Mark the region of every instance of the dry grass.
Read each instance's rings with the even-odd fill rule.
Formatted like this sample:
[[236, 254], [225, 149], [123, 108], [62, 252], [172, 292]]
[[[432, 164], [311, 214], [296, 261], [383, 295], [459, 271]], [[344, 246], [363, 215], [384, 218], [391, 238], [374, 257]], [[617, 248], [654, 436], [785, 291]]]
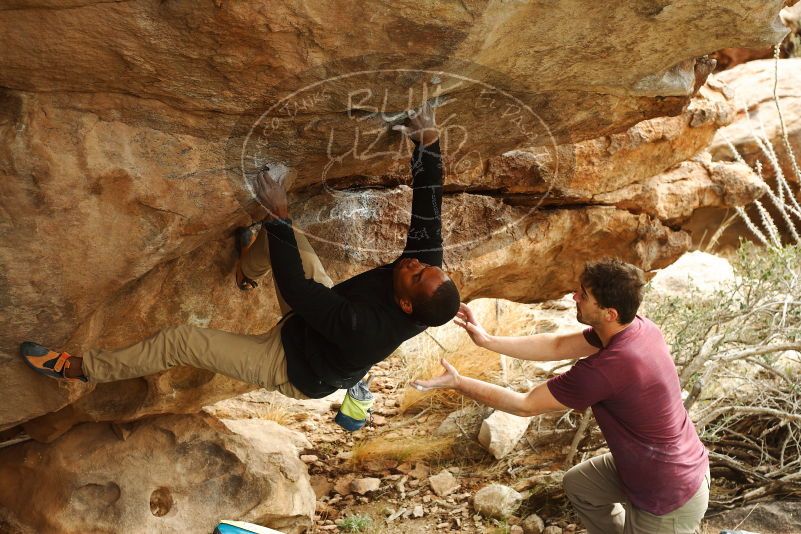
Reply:
[[[434, 437], [429, 434], [445, 414], [464, 408], [466, 403], [474, 402], [451, 390], [440, 389], [422, 392], [407, 386], [400, 396], [399, 412], [403, 414], [425, 413], [395, 422], [382, 430], [381, 435], [374, 435], [354, 445], [351, 463], [358, 464], [384, 460], [437, 462], [457, 460], [470, 462], [473, 470], [475, 462], [482, 460], [486, 454], [473, 440], [465, 440], [464, 436]], [[502, 369], [501, 355], [474, 345], [467, 334], [458, 327], [450, 325], [428, 331], [426, 336], [420, 336], [406, 346], [401, 356], [405, 369], [403, 379], [407, 384], [416, 379], [424, 379], [436, 376], [444, 372], [439, 359], [446, 358], [462, 375], [496, 383], [509, 384], [541, 374], [542, 370], [529, 368], [507, 358], [509, 364], [507, 369]], [[503, 301], [483, 299], [470, 304], [480, 321], [489, 331], [503, 335], [531, 333], [548, 327], [537, 320], [540, 313], [526, 306]], [[408, 428], [413, 423], [416, 429]]]
[[275, 401], [277, 402], [269, 402], [259, 410], [259, 417], [260, 419], [273, 421], [283, 426], [287, 426], [298, 419], [289, 411], [285, 402]]
[[[440, 375], [444, 371], [439, 359], [445, 357], [462, 375], [496, 383], [508, 383], [512, 381], [512, 367], [517, 374], [529, 377], [536, 372], [506, 358], [509, 369], [502, 368], [502, 358], [499, 354], [476, 346], [458, 326], [449, 326], [428, 330], [429, 342], [421, 342], [414, 354], [406, 358], [407, 371], [406, 382], [418, 379], [425, 379]], [[492, 299], [480, 299], [469, 304], [486, 330], [499, 335], [525, 335], [541, 331], [551, 331], [555, 326], [536, 320], [543, 313], [521, 304]], [[400, 413], [415, 413], [427, 408], [432, 412], [446, 412], [461, 408], [463, 403], [461, 397], [451, 390], [434, 390], [422, 393], [408, 386], [401, 399]], [[446, 343], [439, 343], [437, 339], [447, 339]], [[426, 336], [420, 336], [424, 341]]]
[[[467, 334], [459, 327], [451, 324], [426, 331], [426, 336], [419, 336], [417, 340], [418, 347], [406, 361], [406, 371], [405, 382], [409, 383], [416, 379], [425, 379], [440, 375], [444, 371], [439, 359], [445, 358], [463, 375], [486, 380], [494, 376], [500, 368], [498, 355], [474, 345]], [[450, 411], [462, 406], [460, 396], [451, 390], [436, 390], [421, 392], [407, 386], [401, 398], [400, 413], [415, 413], [427, 408], [439, 412]], [[494, 330], [497, 326], [497, 309], [495, 303], [486, 298], [470, 304], [474, 312], [487, 329]]]
[[[490, 351], [470, 345], [465, 347], [460, 351], [444, 356], [462, 375], [489, 381], [500, 372], [500, 359], [498, 355]], [[402, 414], [415, 412], [429, 407], [433, 411], [450, 411], [460, 408], [462, 404], [461, 396], [455, 391], [448, 389], [440, 389], [421, 392], [408, 386], [404, 392], [399, 409]], [[439, 356], [434, 355], [420, 363], [414, 378], [426, 379], [442, 374], [443, 368], [439, 361]]]
[[378, 435], [355, 444], [352, 451], [351, 463], [357, 465], [376, 460], [396, 460], [402, 462], [407, 462], [440, 460], [448, 457], [456, 441], [453, 437], [407, 436], [396, 436]]

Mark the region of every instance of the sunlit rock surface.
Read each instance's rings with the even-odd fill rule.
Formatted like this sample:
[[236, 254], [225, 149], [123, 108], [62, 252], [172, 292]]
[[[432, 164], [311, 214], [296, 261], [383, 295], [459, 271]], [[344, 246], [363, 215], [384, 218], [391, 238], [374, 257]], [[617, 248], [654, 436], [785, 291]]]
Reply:
[[[259, 428], [225, 428], [203, 416], [165, 416], [136, 422], [144, 416], [197, 413], [203, 405], [247, 391], [253, 386], [186, 367], [112, 385], [63, 384], [36, 375], [18, 359], [17, 345], [26, 338], [77, 354], [89, 348], [126, 346], [171, 325], [186, 324], [246, 333], [264, 332], [278, 320], [278, 308], [269, 279], [251, 294], [235, 290], [232, 231], [260, 216], [249, 188], [248, 173], [265, 164], [278, 176], [294, 176], [291, 199], [296, 225], [307, 233], [336, 282], [397, 256], [409, 218], [409, 147], [389, 128], [426, 97], [437, 103], [447, 170], [444, 216], [446, 266], [467, 299], [497, 297], [528, 303], [559, 297], [572, 289], [585, 261], [613, 254], [651, 271], [669, 265], [692, 245], [687, 225], [700, 211], [742, 205], [762, 193], [742, 165], [698, 154], [735, 115], [730, 89], [709, 75], [712, 66], [701, 56], [721, 48], [769, 46], [785, 33], [777, 15], [784, 2], [753, 0], [720, 5], [690, 0], [675, 2], [528, 2], [467, 0], [459, 3], [289, 2], [12, 0], [0, 7], [0, 303], [3, 320], [0, 343], [0, 430], [23, 431], [37, 440], [0, 450], [0, 471], [6, 480], [37, 480], [39, 485], [4, 484], [0, 503], [40, 530], [84, 531], [124, 525], [126, 530], [178, 531], [178, 519], [193, 521], [184, 531], [209, 531], [212, 515], [236, 516], [292, 530], [306, 524], [315, 503], [301, 467], [290, 457], [276, 475]], [[145, 503], [165, 511], [168, 493], [156, 493], [161, 466], [178, 484], [169, 493], [180, 504], [196, 482], [226, 508], [182, 504], [157, 517]], [[190, 444], [209, 442], [203, 456], [219, 459], [220, 477], [185, 481], [173, 469], [192, 457]], [[268, 497], [267, 486], [296, 473], [289, 491], [304, 502]], [[25, 496], [42, 490], [49, 508], [35, 509]], [[123, 442], [106, 424], [135, 425]]]
[[44, 445], [33, 441], [0, 450], [0, 506], [14, 511], [16, 517], [39, 532], [81, 533], [86, 532], [162, 532], [166, 533], [211, 532], [220, 519], [234, 517], [279, 529], [283, 532], [300, 533], [310, 526], [316, 503], [306, 468], [299, 458], [299, 450], [310, 445], [304, 436], [270, 421], [254, 420], [218, 420], [210, 416], [167, 416], [115, 427], [108, 424], [88, 424], [78, 427], [52, 444]]
[[[801, 57], [776, 61], [769, 59], [749, 62], [717, 75], [730, 89], [735, 113], [732, 123], [718, 130], [708, 148], [715, 162], [735, 162], [739, 156], [755, 169], [760, 164], [763, 178], [779, 196], [776, 178], [778, 168], [786, 182], [783, 198], [793, 207], [797, 206], [801, 176], [798, 167], [794, 167], [787, 144], [794, 153], [797, 164], [801, 148], [801, 91]], [[725, 221], [729, 228], [719, 236], [714, 246], [722, 249], [735, 247], [741, 236], [755, 240], [754, 236], [739, 217], [732, 218], [731, 210], [704, 207], [688, 226], [695, 236], [710, 235]], [[774, 220], [779, 231], [788, 242], [795, 241], [786, 221], [776, 210], [773, 202], [766, 196], [761, 201]], [[754, 223], [761, 227], [761, 217], [756, 210], [750, 208], [747, 212]], [[790, 220], [797, 226], [801, 218], [789, 213]], [[785, 141], [778, 109], [784, 122]], [[701, 246], [707, 246], [707, 241], [696, 239]], [[800, 8], [801, 4], [795, 4], [794, 9]], [[776, 87], [774, 101], [774, 79]]]
[[[0, 338], [0, 386], [19, 393], [0, 407], [0, 429], [65, 409], [28, 427], [39, 439], [52, 439], [76, 421], [128, 420], [157, 413], [193, 412], [205, 404], [246, 390], [249, 386], [199, 371], [183, 370], [108, 386], [62, 385], [34, 375], [17, 360], [17, 344], [25, 338], [72, 351], [127, 345], [172, 324], [191, 324], [242, 332], [264, 332], [278, 317], [269, 281], [257, 293], [241, 294], [233, 288], [232, 229], [258, 215], [243, 173], [268, 162], [278, 174], [292, 168], [295, 217], [300, 227], [308, 228], [337, 281], [391, 258], [401, 246], [408, 199], [408, 149], [389, 128], [426, 95], [437, 101], [448, 168], [446, 210], [447, 266], [467, 297], [495, 296], [524, 301], [544, 300], [567, 291], [585, 259], [615, 253], [650, 270], [668, 264], [689, 246], [690, 238], [673, 223], [706, 202], [725, 203], [721, 196], [689, 193], [690, 204], [666, 215], [640, 192], [627, 199], [614, 192], [646, 182], [696, 153], [731, 115], [725, 88], [713, 80], [690, 101], [712, 68], [699, 56], [729, 46], [754, 47], [776, 42], [785, 31], [778, 16], [783, 2], [748, 1], [732, 7], [690, 1], [622, 3], [615, 8], [592, 2], [533, 3], [472, 1], [459, 4], [403, 2], [385, 6], [348, 2], [306, 5], [212, 2], [67, 2], [15, 0], [0, 9], [0, 100], [1, 244], [0, 294], [5, 323]], [[336, 195], [344, 185], [379, 188]]]

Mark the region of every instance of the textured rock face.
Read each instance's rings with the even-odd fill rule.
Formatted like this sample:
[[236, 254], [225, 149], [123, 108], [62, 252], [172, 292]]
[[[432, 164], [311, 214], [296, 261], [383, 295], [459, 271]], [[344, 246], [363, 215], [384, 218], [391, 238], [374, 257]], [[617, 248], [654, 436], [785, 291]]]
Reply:
[[[247, 390], [250, 386], [201, 371], [177, 368], [161, 375], [101, 386], [64, 385], [36, 376], [16, 358], [17, 343], [27, 338], [78, 353], [88, 348], [125, 346], [170, 325], [187, 324], [251, 333], [266, 331], [279, 316], [269, 281], [253, 294], [234, 291], [231, 230], [258, 214], [239, 168], [267, 162], [291, 167], [297, 175], [293, 211], [337, 281], [391, 258], [400, 249], [408, 215], [409, 188], [385, 188], [407, 181], [408, 156], [386, 132], [394, 114], [420, 102], [423, 88], [441, 98], [440, 120], [447, 134], [446, 263], [467, 299], [490, 295], [528, 302], [557, 297], [571, 288], [585, 260], [614, 253], [649, 270], [667, 265], [690, 245], [689, 235], [674, 228], [697, 207], [744, 200], [725, 191], [704, 163], [699, 184], [674, 194], [681, 178], [653, 179], [700, 150], [731, 114], [725, 89], [712, 81], [690, 102], [710, 67], [695, 57], [728, 46], [759, 46], [775, 42], [784, 31], [777, 17], [783, 2], [750, 0], [726, 7], [699, 2], [622, 2], [613, 9], [596, 2], [464, 2], [458, 7], [436, 3], [422, 11], [418, 2], [396, 2], [389, 6], [344, 2], [298, 6], [275, 2], [67, 2], [14, 0], [0, 12], [0, 87], [0, 264], [0, 296], [4, 326], [0, 336], [0, 388], [17, 393], [0, 406], [0, 430], [23, 422], [36, 439], [51, 440], [79, 421], [125, 421], [160, 413], [190, 413], [211, 402]], [[376, 186], [341, 195], [320, 185], [329, 186]], [[254, 123], [271, 132], [267, 138], [246, 135]], [[691, 201], [669, 207], [677, 196]]]
[[681, 113], [672, 117], [662, 117], [641, 122], [622, 132], [572, 144], [559, 145], [555, 148], [522, 148], [491, 159], [483, 176], [455, 176], [455, 183], [467, 189], [489, 188], [508, 193], [542, 195], [544, 202], [557, 204], [591, 202], [594, 195], [611, 192], [649, 178], [691, 157], [706, 146], [719, 128], [730, 123], [733, 117], [732, 91], [712, 76]]
[[298, 449], [308, 445], [303, 436], [269, 421], [245, 420], [220, 421], [208, 416], [166, 416], [123, 427], [116, 435], [108, 424], [84, 424], [50, 446], [30, 442], [0, 451], [0, 505], [14, 511], [18, 518], [39, 532], [79, 533], [84, 532], [210, 532], [221, 518], [234, 517], [294, 533], [301, 532], [311, 524], [315, 501], [305, 466], [298, 458]]
[[[51, 4], [65, 7], [63, 2], [13, 1], [0, 19], [4, 49], [16, 51], [1, 59], [6, 87], [26, 91], [111, 93], [130, 95], [167, 104], [178, 109], [239, 114], [265, 102], [272, 86], [309, 68], [343, 57], [364, 57], [379, 51], [406, 56], [432, 56], [442, 58], [430, 67], [447, 67], [448, 58], [463, 58], [490, 67], [539, 94], [554, 90], [569, 94], [554, 98], [586, 102], [576, 115], [587, 116], [595, 106], [585, 93], [617, 95], [632, 108], [639, 97], [686, 96], [693, 83], [692, 62], [687, 60], [724, 47], [771, 45], [785, 33], [778, 15], [783, 1], [744, 1], [733, 7], [688, 1], [672, 5], [660, 2], [618, 3], [614, 9], [588, 1], [513, 3], [503, 1], [475, 0], [456, 7], [436, 2], [423, 11], [418, 2], [404, 1], [379, 6], [366, 2], [337, 1], [312, 5], [251, 2], [232, 5], [222, 2], [127, 2], [116, 5], [103, 2], [72, 2], [72, 9], [48, 9]], [[376, 68], [369, 59], [359, 59], [361, 66]], [[654, 105], [646, 101], [640, 104], [644, 109]], [[391, 109], [404, 109], [396, 101]]]
[[631, 185], [614, 192], [595, 196], [596, 201], [609, 203], [621, 208], [653, 214], [666, 224], [675, 224], [687, 221], [698, 208], [728, 208], [734, 206], [742, 206], [761, 196], [765, 186], [749, 166], [743, 163], [728, 163], [712, 162], [710, 155], [705, 151], [695, 157], [643, 182]]
[[[776, 65], [774, 60], [761, 60], [747, 63], [718, 75], [733, 91], [736, 114], [732, 123], [718, 131], [708, 149], [716, 161], [733, 161], [735, 157], [730, 148], [729, 142], [747, 162], [753, 164], [758, 160], [762, 162], [766, 177], [773, 177], [774, 171], [766, 154], [759, 146], [754, 136], [766, 138], [775, 148], [783, 174], [791, 181], [799, 181], [791, 167], [781, 136], [781, 124], [773, 97], [774, 77]], [[801, 93], [797, 90], [801, 83], [801, 57], [778, 61], [778, 81], [776, 92], [790, 143], [797, 153], [801, 149]]]
[[[790, 32], [780, 43], [780, 58], [799, 57], [801, 50], [798, 46], [801, 42], [801, 5], [793, 0], [780, 13], [780, 18]], [[760, 48], [728, 48], [718, 51], [710, 56], [717, 61], [716, 70], [718, 71], [732, 68], [743, 63], [759, 59], [767, 59], [773, 57], [775, 49], [771, 46]]]
[[[799, 175], [794, 169], [782, 137], [780, 120], [773, 97], [774, 78], [776, 65], [774, 60], [760, 60], [743, 64], [718, 75], [731, 89], [736, 110], [732, 123], [719, 130], [710, 144], [709, 151], [714, 161], [724, 163], [736, 161], [732, 146], [751, 167], [761, 162], [764, 179], [776, 190], [776, 165], [787, 180], [797, 199], [799, 198]], [[801, 58], [781, 59], [778, 64], [778, 81], [776, 92], [784, 121], [789, 143], [796, 155], [801, 154], [801, 95], [798, 90], [801, 80]], [[697, 236], [703, 235], [705, 228], [715, 228], [731, 214], [722, 209], [706, 208], [698, 213], [696, 219], [687, 226]], [[735, 246], [740, 236], [753, 237], [750, 231], [738, 217], [720, 238], [716, 246], [723, 248]], [[775, 211], [769, 199], [763, 199], [763, 203], [774, 216], [778, 229], [788, 240], [792, 239], [785, 221]], [[776, 160], [766, 151], [764, 141], [757, 143], [757, 139], [770, 141], [776, 156]], [[761, 217], [752, 209], [748, 209], [751, 219], [757, 222]], [[795, 4], [794, 9], [800, 8], [801, 4]]]
[[[59, 385], [31, 373], [12, 356], [20, 339], [31, 338], [78, 353], [90, 347], [123, 347], [170, 325], [185, 324], [252, 333], [267, 331], [279, 316], [269, 280], [256, 292], [241, 294], [232, 288], [233, 250], [229, 233], [209, 228], [210, 219], [223, 219], [226, 213], [238, 225], [249, 220], [230, 187], [215, 195], [214, 188], [226, 182], [200, 180], [208, 186], [197, 191], [179, 180], [180, 191], [171, 193], [167, 183], [157, 196], [144, 184], [139, 193], [110, 186], [108, 206], [90, 194], [86, 202], [68, 210], [62, 198], [61, 224], [22, 209], [37, 191], [34, 182], [12, 183], [9, 210], [19, 222], [18, 230], [7, 234], [11, 247], [1, 250], [9, 263], [10, 292], [25, 291], [26, 298], [14, 297], [14, 302], [45, 302], [34, 325], [25, 310], [10, 309], [9, 329], [1, 335], [8, 359], [0, 380], [7, 389], [27, 392], [0, 407], [0, 427], [43, 416], [26, 424], [26, 431], [37, 439], [50, 441], [79, 421], [123, 421], [159, 413], [193, 413], [203, 405], [247, 390], [251, 386], [203, 371], [180, 369], [119, 384], [91, 386]], [[559, 145], [556, 151], [520, 150], [489, 160], [486, 172], [466, 180], [465, 174], [448, 173], [444, 212], [447, 266], [466, 298], [498, 296], [525, 302], [559, 297], [572, 288], [585, 260], [614, 254], [648, 269], [664, 267], [690, 246], [688, 234], [671, 229], [699, 207], [745, 203], [756, 190], [738, 164], [713, 164], [703, 159], [667, 170], [706, 146], [717, 128], [733, 115], [726, 90], [712, 79], [680, 116], [642, 122], [624, 132], [572, 145]], [[392, 189], [367, 189], [326, 195], [313, 188], [299, 191], [293, 204], [297, 225], [307, 232], [335, 282], [392, 259], [401, 249], [408, 219], [409, 188], [403, 186]], [[60, 263], [57, 273], [30, 271], [24, 261], [49, 256], [51, 250], [62, 250], [79, 268]], [[551, 154], [570, 154], [571, 165], [556, 173], [547, 161]], [[153, 164], [131, 147], [129, 169]], [[35, 232], [43, 225], [47, 230], [40, 241], [25, 239], [24, 228]], [[367, 180], [395, 183], [409, 178], [392, 174]], [[137, 195], [147, 195], [159, 209], [145, 208]], [[117, 139], [110, 130], [96, 137], [104, 143]], [[57, 305], [59, 291], [69, 292], [66, 307]], [[55, 236], [77, 248], [54, 246]], [[79, 190], [84, 182], [76, 176], [71, 186]], [[99, 168], [114, 166], [109, 161], [97, 159]], [[94, 237], [76, 242], [75, 232]], [[207, 203], [209, 220], [199, 216]], [[100, 283], [110, 273], [116, 281]], [[116, 182], [122, 188], [131, 175]], [[47, 158], [63, 157], [49, 151]], [[476, 183], [493, 194], [477, 190]], [[102, 121], [92, 129], [104, 129]]]

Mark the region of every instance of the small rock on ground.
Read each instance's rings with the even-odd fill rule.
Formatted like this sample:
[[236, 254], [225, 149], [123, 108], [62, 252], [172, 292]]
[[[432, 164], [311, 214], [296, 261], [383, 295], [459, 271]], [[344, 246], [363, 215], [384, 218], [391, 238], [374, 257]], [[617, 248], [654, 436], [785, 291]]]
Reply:
[[483, 421], [478, 437], [479, 443], [497, 459], [501, 459], [512, 451], [525, 433], [532, 419], [531, 417], [522, 417], [500, 411], [495, 411]]
[[524, 534], [542, 534], [545, 529], [545, 525], [543, 520], [536, 514], [531, 514], [523, 520], [521, 525], [523, 529]]
[[351, 494], [351, 482], [356, 478], [354, 474], [349, 474], [339, 478], [334, 485], [334, 489], [339, 495], [346, 496]]
[[438, 496], [443, 497], [448, 495], [459, 488], [459, 484], [455, 477], [447, 470], [443, 469], [439, 474], [429, 477], [429, 482], [433, 492]]
[[475, 511], [485, 517], [502, 519], [511, 515], [515, 512], [522, 502], [522, 495], [510, 487], [499, 484], [492, 484], [481, 489], [475, 494], [473, 504]]
[[331, 492], [333, 488], [333, 484], [327, 480], [324, 476], [315, 475], [310, 477], [310, 483], [315, 493], [317, 499], [321, 499], [322, 497], [326, 496]]
[[371, 477], [367, 477], [353, 480], [350, 485], [350, 490], [360, 495], [364, 495], [370, 492], [378, 490], [380, 486], [380, 479]]

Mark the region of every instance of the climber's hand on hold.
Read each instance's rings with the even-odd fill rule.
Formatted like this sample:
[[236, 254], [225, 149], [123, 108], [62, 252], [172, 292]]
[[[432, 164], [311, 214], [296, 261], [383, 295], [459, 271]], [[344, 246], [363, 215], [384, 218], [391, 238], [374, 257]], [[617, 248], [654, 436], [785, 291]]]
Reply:
[[422, 144], [422, 146], [427, 146], [437, 141], [439, 137], [439, 132], [436, 124], [435, 109], [431, 106], [429, 102], [425, 102], [419, 110], [410, 110], [407, 112], [409, 117], [406, 124], [393, 126], [393, 130], [398, 131], [407, 136], [414, 141]]
[[268, 210], [268, 218], [285, 219], [289, 217], [287, 196], [285, 191], [279, 182], [273, 179], [267, 171], [260, 171], [255, 180], [255, 185], [256, 199], [262, 206]]

